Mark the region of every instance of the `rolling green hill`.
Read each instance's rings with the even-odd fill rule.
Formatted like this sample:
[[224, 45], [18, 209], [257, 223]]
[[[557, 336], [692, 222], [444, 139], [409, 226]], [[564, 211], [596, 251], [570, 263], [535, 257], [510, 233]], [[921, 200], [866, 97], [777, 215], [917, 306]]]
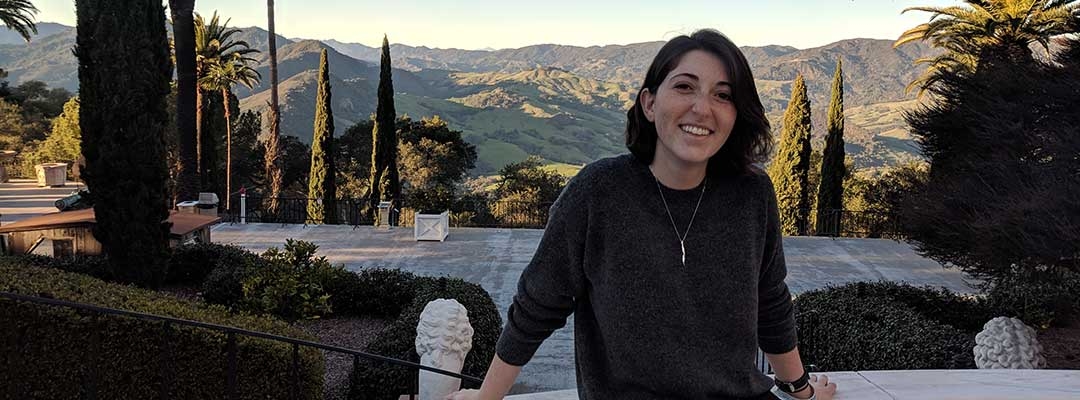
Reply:
[[[640, 80], [662, 41], [624, 45], [582, 47], [547, 44], [491, 51], [426, 48], [396, 44], [391, 46], [397, 112], [417, 118], [439, 115], [478, 148], [479, 158], [474, 175], [487, 174], [534, 153], [557, 165], [577, 166], [608, 155], [624, 152], [623, 137], [626, 110], [631, 104]], [[893, 49], [889, 40], [850, 39], [811, 49], [798, 49], [786, 46], [744, 47], [770, 120], [777, 130], [796, 72], [806, 76], [812, 103], [815, 141], [819, 145], [824, 133], [824, 114], [832, 71], [838, 58], [844, 61], [847, 114], [847, 149], [860, 168], [876, 168], [919, 156], [905, 126], [901, 112], [915, 103], [903, 87], [922, 70], [911, 62], [934, 52], [921, 44]], [[309, 143], [313, 124], [315, 85], [314, 74], [322, 48], [329, 49], [335, 122], [339, 134], [356, 122], [368, 118], [375, 110], [379, 49], [358, 44], [277, 37], [283, 133], [296, 136]], [[9, 72], [12, 84], [34, 79], [71, 90], [77, 90], [77, 64], [70, 51], [74, 41], [74, 28], [50, 25], [50, 35], [38, 35], [31, 44], [0, 44], [0, 67]], [[244, 28], [238, 37], [264, 52], [257, 57], [264, 82], [253, 90], [236, 88], [243, 109], [265, 110], [268, 100], [267, 33], [260, 28]]]

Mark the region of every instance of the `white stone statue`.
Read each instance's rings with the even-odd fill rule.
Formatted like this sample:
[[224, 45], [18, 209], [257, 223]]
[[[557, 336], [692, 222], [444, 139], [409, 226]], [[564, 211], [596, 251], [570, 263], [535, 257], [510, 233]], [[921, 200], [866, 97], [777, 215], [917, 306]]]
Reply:
[[[416, 350], [420, 357], [420, 364], [460, 374], [465, 359], [472, 346], [472, 336], [474, 331], [470, 324], [465, 307], [453, 299], [437, 299], [427, 304], [421, 314], [417, 328], [417, 336], [415, 340]], [[432, 372], [421, 370], [419, 374], [419, 400], [441, 400], [447, 395], [460, 389], [460, 379], [447, 376]]]
[[1019, 319], [1007, 317], [996, 317], [985, 324], [983, 330], [977, 334], [974, 352], [977, 369], [1041, 369], [1046, 367], [1046, 361], [1042, 354], [1042, 348], [1038, 342], [1034, 329], [1026, 325]]

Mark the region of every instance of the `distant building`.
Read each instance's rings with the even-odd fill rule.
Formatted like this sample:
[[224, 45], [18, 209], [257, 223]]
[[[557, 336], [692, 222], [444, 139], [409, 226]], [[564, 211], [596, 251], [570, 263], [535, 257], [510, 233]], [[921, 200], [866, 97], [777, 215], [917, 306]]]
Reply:
[[[96, 221], [93, 209], [58, 212], [37, 216], [0, 226], [0, 254], [25, 254], [29, 253], [49, 256], [98, 255], [102, 253], [102, 246], [92, 234], [92, 229]], [[172, 223], [169, 238], [170, 248], [189, 242], [211, 243], [210, 227], [220, 221], [220, 217], [189, 213], [179, 213], [172, 211], [167, 220]]]

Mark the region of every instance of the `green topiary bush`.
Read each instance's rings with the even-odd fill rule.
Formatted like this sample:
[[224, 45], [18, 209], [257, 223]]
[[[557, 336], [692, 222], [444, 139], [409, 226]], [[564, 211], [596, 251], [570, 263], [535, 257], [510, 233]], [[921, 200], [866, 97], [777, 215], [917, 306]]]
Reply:
[[[220, 399], [226, 396], [226, 335], [205, 329], [174, 326], [167, 332], [162, 323], [0, 299], [0, 354], [0, 392], [7, 398], [31, 398], [52, 399], [85, 397], [86, 384], [95, 381], [99, 398], [122, 399], [158, 398], [162, 380], [162, 369], [168, 374], [167, 397], [187, 399]], [[0, 261], [0, 291], [66, 300], [75, 302], [211, 323], [309, 340], [310, 336], [277, 320], [247, 315], [234, 315], [219, 306], [183, 301], [164, 294], [105, 282], [88, 276], [53, 269], [29, 267], [21, 258], [3, 257]], [[241, 399], [281, 398], [290, 393], [292, 345], [237, 335], [238, 363], [238, 394]], [[302, 348], [300, 352], [301, 399], [317, 399], [322, 395], [324, 362], [319, 350]]]
[[975, 367], [973, 354], [974, 336], [992, 314], [986, 306], [974, 298], [966, 298], [944, 290], [917, 287], [889, 282], [859, 282], [837, 287], [830, 287], [801, 294], [795, 298], [796, 316], [800, 340], [800, 352], [805, 364], [812, 364], [820, 371], [922, 369], [962, 369]]
[[361, 315], [382, 318], [396, 318], [401, 314], [402, 310], [410, 305], [415, 297], [417, 278], [414, 274], [398, 269], [373, 268], [363, 270], [359, 272], [341, 271], [323, 283], [324, 287], [329, 294], [334, 315]]
[[1016, 276], [999, 279], [986, 293], [986, 300], [989, 306], [997, 312], [996, 316], [1005, 316], [1018, 318], [1026, 324], [1038, 329], [1045, 329], [1060, 321], [1080, 316], [1080, 274], [1064, 271], [1048, 271], [1039, 276]]
[[16, 262], [21, 265], [24, 265], [47, 268], [53, 268], [71, 272], [83, 274], [107, 281], [117, 281], [117, 277], [105, 256], [96, 256], [77, 255], [69, 257], [53, 257], [37, 255], [19, 255], [7, 257], [10, 262]]
[[165, 283], [169, 284], [190, 285], [199, 285], [203, 283], [211, 272], [217, 268], [224, 261], [226, 266], [236, 263], [249, 255], [255, 255], [237, 246], [212, 243], [195, 243], [178, 247], [173, 250]]
[[[419, 316], [428, 302], [440, 298], [457, 300], [467, 309], [470, 323], [474, 330], [473, 346], [464, 363], [462, 374], [483, 378], [494, 356], [495, 346], [502, 329], [501, 317], [490, 296], [481, 286], [455, 278], [434, 278], [424, 277], [416, 279], [414, 299], [393, 324], [380, 333], [376, 339], [369, 343], [365, 350], [372, 353], [414, 362], [420, 362], [414, 344]], [[361, 361], [359, 368], [355, 369], [350, 377], [349, 399], [397, 399], [398, 395], [408, 393], [418, 379], [418, 371], [400, 367], [392, 367], [384, 363]], [[464, 387], [478, 387], [466, 383]]]
[[218, 253], [221, 258], [212, 261], [215, 265], [201, 285], [202, 297], [207, 302], [233, 308], [237, 307], [244, 298], [244, 282], [253, 272], [267, 267], [266, 261], [258, 255], [245, 250], [235, 251], [230, 251]]

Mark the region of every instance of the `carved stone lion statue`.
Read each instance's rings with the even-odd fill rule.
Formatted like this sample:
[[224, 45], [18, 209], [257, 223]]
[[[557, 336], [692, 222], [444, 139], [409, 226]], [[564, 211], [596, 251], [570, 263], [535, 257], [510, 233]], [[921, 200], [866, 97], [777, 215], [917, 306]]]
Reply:
[[1042, 354], [1042, 346], [1038, 343], [1034, 329], [1026, 325], [1019, 319], [1007, 317], [996, 317], [985, 324], [983, 330], [977, 334], [974, 352], [977, 369], [1040, 369], [1046, 367], [1046, 361]]
[[[428, 366], [453, 372], [460, 373], [465, 359], [472, 346], [472, 338], [474, 331], [470, 324], [465, 307], [453, 299], [437, 299], [427, 304], [421, 314], [417, 328], [415, 344], [422, 365]], [[419, 376], [420, 400], [439, 400], [460, 388], [460, 379], [421, 370]]]

